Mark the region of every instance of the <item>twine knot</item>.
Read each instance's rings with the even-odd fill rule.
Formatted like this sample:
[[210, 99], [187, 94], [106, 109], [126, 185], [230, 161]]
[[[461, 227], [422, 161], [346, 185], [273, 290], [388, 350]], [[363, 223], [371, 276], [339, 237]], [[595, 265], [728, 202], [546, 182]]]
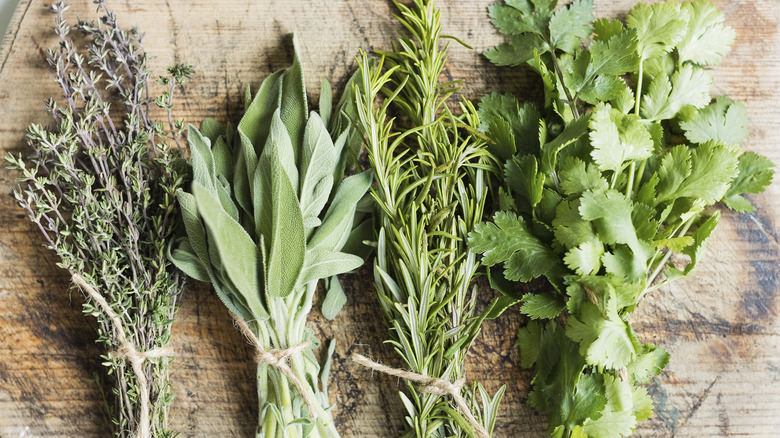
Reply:
[[418, 387], [419, 392], [442, 396], [450, 396], [461, 411], [468, 422], [472, 427], [479, 438], [489, 438], [490, 436], [484, 427], [476, 420], [461, 393], [461, 391], [466, 382], [465, 377], [460, 377], [454, 382], [445, 379], [427, 376], [409, 371], [390, 367], [371, 360], [359, 354], [353, 354], [352, 360], [363, 366], [382, 373], [412, 381], [419, 384]]
[[276, 368], [281, 372], [296, 389], [303, 398], [308, 410], [311, 419], [317, 418], [315, 406], [319, 403], [310, 390], [309, 392], [304, 385], [289, 366], [288, 361], [291, 356], [302, 352], [311, 346], [311, 341], [307, 341], [285, 349], [273, 349], [267, 350], [263, 348], [261, 342], [245, 321], [241, 318], [233, 314], [234, 321], [244, 336], [246, 336], [256, 350], [255, 359], [258, 363], [264, 363]]
[[77, 285], [91, 297], [100, 307], [112, 323], [116, 333], [117, 349], [111, 354], [118, 358], [126, 360], [131, 366], [138, 382], [140, 401], [140, 418], [137, 424], [137, 438], [151, 438], [151, 429], [149, 407], [150, 402], [149, 395], [149, 384], [143, 369], [143, 364], [147, 359], [173, 356], [173, 350], [169, 347], [159, 348], [141, 352], [127, 338], [124, 325], [103, 296], [99, 293], [78, 274], [72, 273], [72, 282]]

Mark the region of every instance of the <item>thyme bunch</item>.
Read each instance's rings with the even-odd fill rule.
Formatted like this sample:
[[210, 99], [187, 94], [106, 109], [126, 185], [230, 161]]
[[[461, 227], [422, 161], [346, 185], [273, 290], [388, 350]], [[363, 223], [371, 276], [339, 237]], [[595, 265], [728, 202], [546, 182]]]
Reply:
[[[440, 437], [486, 435], [492, 432], [503, 387], [492, 399], [478, 382], [459, 389], [478, 425], [468, 420], [470, 413], [453, 408], [459, 400], [427, 387], [415, 386], [411, 381], [425, 382], [429, 376], [438, 387], [444, 381], [462, 384], [465, 378], [464, 363], [468, 349], [478, 333], [485, 315], [475, 312], [477, 287], [472, 283], [480, 265], [465, 243], [468, 234], [482, 219], [487, 197], [487, 181], [497, 170], [494, 159], [476, 129], [479, 123], [475, 110], [466, 99], [459, 102], [462, 115], [455, 116], [446, 103], [458, 89], [457, 82], [439, 82], [447, 57], [447, 45], [441, 46], [440, 13], [431, 0], [416, 0], [409, 6], [395, 2], [400, 12], [397, 18], [410, 35], [394, 43], [392, 51], [378, 52], [380, 59], [373, 61], [364, 53], [358, 57], [363, 89], [355, 88], [358, 119], [366, 140], [369, 162], [375, 173], [375, 185], [371, 193], [377, 204], [377, 254], [374, 264], [375, 288], [392, 337], [390, 341], [411, 372], [421, 376], [407, 379], [409, 395], [400, 394], [408, 413], [405, 437]], [[390, 112], [399, 112], [399, 119], [391, 118]]]
[[[185, 84], [193, 71], [191, 66], [179, 65], [168, 68], [169, 76], [159, 80], [168, 90], [158, 98], [150, 97], [148, 59], [137, 29], [123, 30], [103, 0], [97, 0], [100, 21], [80, 21], [72, 28], [63, 16], [68, 7], [62, 0], [52, 4], [59, 44], [43, 55], [63, 93], [61, 101], [50, 98], [44, 105], [53, 122], [48, 126], [33, 123], [26, 131], [31, 154], [26, 158], [10, 155], [5, 159], [22, 174], [14, 196], [60, 259], [58, 266], [70, 272], [73, 280], [87, 296], [82, 311], [98, 319], [98, 340], [108, 352], [101, 356], [112, 386], [110, 408], [115, 437], [168, 437], [176, 435], [168, 429], [168, 411], [173, 398], [169, 376], [171, 359], [168, 343], [184, 280], [166, 258], [166, 249], [177, 225], [175, 192], [185, 180], [179, 165], [182, 122], [171, 117], [173, 90]], [[168, 116], [167, 126], [152, 119], [153, 104], [161, 107]]]

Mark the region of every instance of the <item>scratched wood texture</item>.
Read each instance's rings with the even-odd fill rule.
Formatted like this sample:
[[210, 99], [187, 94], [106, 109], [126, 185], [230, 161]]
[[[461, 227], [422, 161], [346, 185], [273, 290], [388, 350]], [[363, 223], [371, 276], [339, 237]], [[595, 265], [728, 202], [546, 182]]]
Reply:
[[[778, 436], [780, 428], [780, 328], [778, 324], [778, 221], [780, 190], [776, 183], [764, 195], [751, 197], [759, 209], [748, 215], [725, 214], [695, 277], [658, 291], [645, 300], [633, 320], [642, 339], [661, 344], [673, 354], [665, 373], [648, 385], [656, 404], [656, 416], [639, 427], [637, 437]], [[291, 50], [286, 34], [296, 31], [303, 46], [302, 58], [309, 90], [316, 90], [321, 76], [341, 86], [354, 68], [353, 58], [358, 49], [386, 48], [397, 29], [388, 0], [226, 0], [215, 2], [200, 0], [111, 1], [121, 23], [141, 26], [155, 72], [177, 61], [194, 64], [198, 71], [178, 101], [177, 114], [195, 123], [205, 117], [236, 121], [240, 116], [243, 86], [256, 85], [270, 72], [288, 65]], [[2, 167], [0, 177], [0, 283], [0, 437], [105, 437], [111, 433], [102, 415], [100, 393], [90, 379], [102, 371], [94, 338], [95, 323], [81, 314], [81, 296], [68, 290], [68, 280], [34, 228], [8, 195], [16, 175]], [[172, 341], [178, 356], [172, 371], [176, 394], [171, 423], [185, 437], [251, 437], [256, 421], [256, 398], [250, 349], [232, 326], [225, 310], [207, 286], [193, 283], [184, 294]], [[345, 437], [394, 437], [401, 426], [402, 407], [396, 393], [401, 387], [398, 380], [359, 369], [347, 359], [352, 352], [368, 353], [393, 366], [401, 363], [382, 342], [386, 334], [366, 269], [345, 281], [349, 302], [335, 323], [313, 314], [310, 322], [321, 339], [335, 338], [338, 344], [332, 369], [331, 401], [338, 404], [334, 419]], [[746, 148], [766, 155], [780, 164], [780, 85], [779, 4], [776, 0], [717, 1], [738, 34], [732, 53], [714, 70], [716, 92], [745, 102], [752, 124]], [[47, 122], [41, 101], [58, 94], [39, 52], [53, 45], [52, 18], [41, 0], [22, 0], [0, 49], [0, 154], [24, 152], [24, 129], [31, 122]], [[543, 436], [546, 420], [523, 404], [529, 388], [529, 373], [521, 371], [513, 336], [523, 320], [516, 311], [510, 311], [497, 321], [487, 322], [468, 362], [469, 378], [482, 381], [491, 393], [507, 384], [495, 435], [502, 437]], [[474, 98], [493, 90], [507, 90], [527, 96], [537, 96], [538, 83], [523, 69], [501, 69], [491, 66], [478, 53], [500, 41], [486, 17], [486, 8], [493, 0], [440, 0], [445, 30], [475, 46], [476, 52], [453, 45], [447, 76], [466, 79], [464, 95]], [[597, 1], [597, 15], [622, 16], [631, 7], [632, 0]], [[94, 17], [94, 7], [85, 0], [74, 0], [70, 16]], [[483, 286], [483, 304], [493, 295]]]

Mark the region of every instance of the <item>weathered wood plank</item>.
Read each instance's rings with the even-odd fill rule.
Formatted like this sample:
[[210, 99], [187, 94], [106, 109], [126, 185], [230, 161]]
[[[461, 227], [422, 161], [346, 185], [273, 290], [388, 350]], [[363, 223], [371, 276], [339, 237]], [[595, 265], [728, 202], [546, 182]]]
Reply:
[[[673, 354], [665, 373], [649, 386], [657, 405], [657, 416], [641, 425], [637, 436], [776, 436], [780, 425], [780, 327], [778, 323], [778, 218], [780, 191], [775, 183], [764, 195], [752, 197], [759, 210], [747, 215], [726, 214], [695, 277], [649, 295], [634, 319], [641, 338], [666, 346]], [[164, 1], [111, 2], [123, 24], [138, 24], [146, 33], [146, 48], [158, 57], [152, 63], [155, 72], [176, 61], [196, 64], [197, 72], [175, 112], [192, 123], [206, 117], [235, 121], [240, 115], [244, 85], [257, 86], [264, 76], [288, 64], [291, 50], [284, 35], [296, 30], [304, 49], [302, 56], [309, 90], [317, 90], [321, 76], [342, 85], [354, 67], [352, 60], [358, 49], [387, 47], [396, 30], [389, 1], [381, 0]], [[36, 231], [8, 195], [0, 197], [0, 387], [0, 436], [81, 437], [107, 436], [109, 430], [101, 416], [101, 394], [89, 380], [101, 370], [98, 347], [93, 343], [95, 322], [80, 315], [81, 296], [68, 290], [68, 280]], [[227, 313], [207, 286], [195, 284], [187, 290], [173, 335], [177, 357], [173, 372], [177, 398], [172, 413], [173, 424], [185, 437], [250, 436], [256, 423], [256, 399], [250, 349], [231, 325]], [[397, 380], [359, 369], [347, 359], [352, 352], [369, 353], [388, 364], [401, 364], [382, 342], [385, 333], [366, 269], [344, 282], [350, 301], [335, 323], [313, 314], [311, 321], [321, 339], [335, 338], [338, 344], [331, 379], [331, 401], [337, 403], [336, 420], [344, 436], [391, 437], [401, 426], [401, 406], [396, 393], [402, 387]], [[752, 121], [747, 147], [780, 163], [780, 40], [777, 35], [780, 12], [776, 0], [717, 1], [739, 34], [732, 53], [713, 71], [717, 92], [745, 102]], [[38, 52], [53, 45], [52, 18], [40, 0], [21, 2], [0, 50], [0, 154], [23, 152], [23, 131], [29, 123], [47, 121], [40, 101], [58, 93]], [[543, 436], [545, 421], [524, 404], [530, 376], [518, 368], [519, 356], [513, 345], [515, 331], [523, 321], [515, 310], [486, 324], [469, 361], [469, 378], [481, 380], [492, 393], [505, 383], [508, 387], [498, 423], [498, 437]], [[497, 88], [536, 97], [538, 83], [523, 69], [497, 69], [475, 52], [453, 44], [448, 76], [467, 79], [462, 93], [474, 99]], [[440, 1], [446, 32], [463, 38], [480, 51], [501, 41], [486, 18], [484, 8], [494, 0]], [[634, 0], [596, 1], [598, 15], [621, 16], [627, 12]], [[93, 17], [94, 5], [75, 0], [71, 16]], [[8, 194], [16, 176], [0, 168], [0, 193]], [[492, 293], [483, 287], [485, 302]]]

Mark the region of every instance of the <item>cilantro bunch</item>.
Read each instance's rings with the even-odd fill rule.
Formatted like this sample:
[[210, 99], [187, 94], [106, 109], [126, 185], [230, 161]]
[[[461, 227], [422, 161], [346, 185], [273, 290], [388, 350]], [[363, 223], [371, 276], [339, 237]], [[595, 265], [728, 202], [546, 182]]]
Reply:
[[485, 96], [479, 105], [480, 129], [492, 139], [490, 151], [504, 159], [504, 185], [499, 192], [500, 210], [490, 223], [478, 224], [469, 236], [469, 245], [491, 269], [491, 284], [511, 295], [511, 282], [545, 277], [552, 287], [550, 291], [523, 295], [521, 311], [533, 320], [517, 334], [523, 366], [535, 368], [529, 404], [548, 416], [551, 436], [619, 437], [632, 434], [637, 422], [652, 416], [652, 402], [642, 384], [661, 372], [668, 361], [668, 353], [658, 346], [641, 342], [628, 320], [643, 296], [669, 282], [690, 275], [721, 215], [713, 205], [721, 201], [740, 213], [754, 208], [742, 194], [762, 192], [774, 176], [770, 160], [738, 147], [748, 134], [745, 106], [724, 97], [711, 98], [712, 77], [706, 68], [718, 63], [734, 40], [735, 32], [723, 24], [724, 17], [709, 0], [637, 4], [623, 22], [612, 19], [593, 20], [593, 1], [579, 0], [555, 11], [556, 1], [508, 0], [489, 9], [493, 22], [509, 41], [485, 53], [497, 65], [514, 66], [526, 64], [539, 74], [544, 90], [544, 105], [521, 104], [511, 96], [496, 94]]

